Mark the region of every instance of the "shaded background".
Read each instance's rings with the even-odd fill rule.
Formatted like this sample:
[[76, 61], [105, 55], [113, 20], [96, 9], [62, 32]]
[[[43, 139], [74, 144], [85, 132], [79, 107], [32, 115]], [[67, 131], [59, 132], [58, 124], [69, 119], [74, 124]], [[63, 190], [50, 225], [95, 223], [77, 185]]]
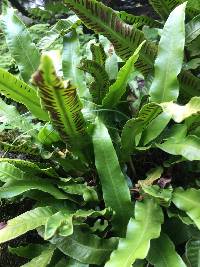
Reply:
[[[111, 7], [117, 10], [122, 11], [126, 11], [130, 13], [132, 13], [136, 15], [149, 15], [154, 17], [155, 15], [151, 7], [148, 3], [148, 0], [114, 0], [116, 1], [110, 0], [102, 0], [102, 2]], [[10, 3], [16, 8], [24, 15], [26, 16], [30, 16], [29, 12], [28, 11], [29, 8], [35, 8], [39, 7], [41, 8], [47, 5], [55, 3], [55, 5], [57, 1], [47, 0], [37, 0], [33, 1], [27, 0], [9, 0]]]

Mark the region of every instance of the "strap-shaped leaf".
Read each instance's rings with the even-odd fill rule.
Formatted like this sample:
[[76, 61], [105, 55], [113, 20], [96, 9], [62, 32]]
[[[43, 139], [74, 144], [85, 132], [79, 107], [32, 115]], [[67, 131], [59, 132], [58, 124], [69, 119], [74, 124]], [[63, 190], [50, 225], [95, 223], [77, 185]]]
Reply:
[[33, 162], [26, 160], [15, 159], [5, 158], [0, 158], [0, 165], [3, 163], [8, 163], [20, 169], [24, 172], [34, 174], [42, 174], [46, 176], [54, 177], [54, 178], [58, 176], [58, 175], [55, 170], [51, 167], [48, 166], [50, 165], [37, 164]]
[[8, 47], [19, 68], [21, 75], [26, 83], [30, 79], [31, 75], [35, 72], [39, 65], [40, 55], [38, 50], [35, 45], [32, 41], [31, 36], [25, 25], [15, 13], [14, 9], [6, 4], [3, 4], [3, 11], [1, 19], [1, 23], [3, 31], [5, 35]]
[[172, 197], [172, 193], [173, 189], [171, 188], [162, 189], [157, 185], [151, 185], [151, 186], [143, 184], [142, 186], [141, 186], [144, 192], [148, 195], [155, 198], [158, 202], [161, 205], [165, 206], [169, 206]]
[[155, 267], [186, 267], [185, 263], [183, 261], [176, 251], [174, 245], [167, 235], [162, 233], [160, 237], [157, 239], [151, 241], [151, 245], [149, 253], [147, 258], [150, 263]]
[[37, 92], [32, 87], [25, 83], [21, 80], [18, 79], [13, 75], [2, 69], [0, 69], [0, 92], [6, 96], [8, 98], [10, 98], [17, 102], [24, 104], [32, 113], [36, 117], [45, 121], [49, 120], [48, 115], [45, 111], [42, 110], [40, 103], [39, 97], [37, 96]]
[[51, 207], [39, 207], [24, 213], [20, 215], [15, 218], [10, 220], [6, 223], [5, 227], [0, 230], [0, 243], [2, 243], [8, 241], [17, 237], [31, 230], [35, 229], [40, 226], [45, 224], [48, 218], [54, 213], [54, 209]]
[[40, 49], [45, 50], [51, 46], [59, 37], [64, 35], [71, 31], [72, 31], [73, 27], [75, 29], [79, 24], [80, 26], [80, 21], [76, 15], [71, 15], [73, 16], [70, 16], [66, 19], [62, 19], [57, 22], [51, 29], [51, 30], [47, 32], [45, 36], [41, 39], [37, 45]]
[[197, 0], [188, 0], [188, 6], [193, 8], [199, 11], [200, 11], [200, 2]]
[[[172, 10], [179, 5], [185, 2], [184, 0], [149, 0], [149, 2], [157, 13], [161, 16], [160, 17], [166, 20]], [[186, 11], [188, 17], [193, 18], [193, 17], [198, 15], [199, 13], [197, 9], [195, 9], [195, 5], [189, 2], [193, 0], [190, 0], [188, 2], [188, 3]], [[194, 0], [195, 1], [197, 0]]]
[[[163, 29], [158, 49], [158, 54], [157, 58], [155, 62], [155, 75], [150, 90], [150, 101], [159, 103], [172, 101], [177, 100], [179, 93], [179, 85], [177, 77], [180, 72], [182, 67], [184, 51], [185, 37], [185, 23], [184, 25], [185, 17], [185, 10], [186, 4], [184, 3], [172, 11]], [[176, 58], [176, 61], [173, 59]], [[175, 62], [172, 64], [170, 63]], [[173, 44], [176, 43], [176, 45]]]
[[197, 69], [200, 65], [200, 58], [195, 58], [190, 60], [186, 63], [185, 63], [184, 67], [183, 65], [184, 70], [193, 70]]
[[0, 101], [0, 120], [3, 124], [9, 126], [9, 125], [13, 128], [11, 129], [17, 128], [19, 131], [24, 132], [28, 131], [31, 136], [34, 132], [34, 126], [29, 119], [25, 116], [20, 114], [16, 108], [15, 106], [6, 104], [1, 98]]
[[149, 17], [145, 16], [137, 16], [130, 14], [124, 11], [122, 11], [118, 14], [121, 19], [128, 24], [136, 26], [137, 28], [147, 25], [145, 26], [154, 27], [152, 28], [160, 27], [162, 24], [160, 22], [153, 19]]
[[100, 43], [93, 43], [95, 44], [91, 44], [90, 48], [92, 53], [92, 60], [98, 63], [99, 65], [104, 66], [105, 66], [105, 61], [106, 63], [107, 56], [105, 52], [102, 44]]
[[84, 120], [81, 111], [82, 106], [76, 91], [76, 89], [69, 81], [65, 82], [60, 79], [57, 75], [54, 67], [53, 62], [48, 55], [43, 55], [41, 61], [40, 67], [37, 73], [33, 77], [34, 82], [38, 85], [39, 89], [39, 95], [40, 95], [43, 107], [48, 111], [52, 122], [54, 126], [60, 135], [64, 142], [68, 143], [72, 146], [80, 147], [82, 143], [85, 133]]
[[187, 159], [188, 160], [192, 161], [195, 160], [200, 160], [200, 138], [196, 136], [192, 135], [188, 135], [187, 137], [181, 137], [177, 136], [171, 137], [164, 142], [160, 144], [156, 144], [157, 147], [166, 152], [173, 155], [180, 155]]
[[139, 53], [142, 48], [143, 44], [144, 46], [145, 41], [141, 43], [132, 56], [127, 60], [125, 64], [120, 70], [118, 73], [116, 81], [111, 85], [108, 92], [104, 98], [102, 103], [104, 107], [109, 108], [116, 106], [126, 91], [126, 87], [131, 74], [133, 72], [135, 63], [139, 57]]
[[[73, 234], [73, 231], [72, 214], [68, 214], [61, 211], [60, 211], [50, 216], [52, 217], [49, 217], [46, 223], [45, 228], [44, 239], [46, 240], [51, 238], [57, 233], [62, 236], [68, 236]], [[64, 228], [64, 231], [60, 230], [59, 232], [60, 228]]]
[[140, 145], [141, 143], [143, 147], [160, 135], [162, 132], [166, 127], [170, 121], [171, 119], [171, 114], [164, 112], [163, 112], [156, 117], [156, 118], [151, 121], [143, 132], [142, 135], [140, 142]]
[[172, 201], [178, 208], [186, 212], [188, 216], [192, 219], [198, 228], [199, 230], [200, 228], [200, 210], [199, 206], [200, 200], [200, 190], [199, 190], [192, 188], [185, 190], [181, 188], [177, 188], [174, 192], [173, 196]]
[[[65, 2], [70, 8], [74, 10], [87, 27], [93, 29], [95, 32], [100, 33], [107, 37], [113, 44], [117, 53], [121, 57], [126, 60], [132, 55], [135, 50], [144, 39], [144, 35], [143, 32], [129, 25], [125, 24], [111, 8], [106, 7], [101, 3], [95, 0], [65, 0]], [[141, 50], [141, 54], [139, 59], [135, 65], [137, 69], [138, 69], [145, 75], [149, 74], [152, 70], [157, 51], [157, 47], [151, 42], [147, 41]], [[183, 72], [180, 78], [181, 85], [188, 94], [193, 96], [197, 96], [197, 91], [199, 87], [196, 83], [200, 84], [200, 81], [188, 72]], [[170, 40], [172, 39], [170, 35]]]
[[161, 225], [163, 222], [163, 215], [162, 210], [159, 206], [155, 201], [147, 198], [144, 202], [136, 202], [135, 209], [135, 218], [131, 218], [128, 225], [127, 231], [126, 238], [120, 239], [118, 247], [111, 255], [110, 260], [106, 263], [105, 267], [131, 267], [134, 262], [138, 259], [144, 259], [146, 256], [150, 247], [150, 240], [159, 237], [161, 229]]
[[10, 182], [7, 182], [4, 186], [0, 187], [0, 198], [11, 198], [19, 195], [25, 192], [32, 190], [40, 190], [40, 191], [48, 193], [57, 199], [68, 199], [68, 197], [67, 195], [63, 193], [52, 184], [44, 179], [38, 178], [30, 179], [26, 178], [28, 179], [20, 180], [14, 180]]
[[60, 137], [57, 131], [54, 129], [53, 128], [51, 124], [47, 123], [43, 128], [41, 128], [37, 136], [38, 139], [41, 144], [47, 145], [51, 145], [53, 143], [60, 141]]
[[84, 74], [82, 70], [78, 68], [81, 59], [80, 42], [79, 43], [78, 35], [74, 29], [73, 31], [65, 35], [63, 39], [63, 47], [62, 60], [62, 64], [64, 79], [68, 80], [70, 79], [71, 80], [73, 85], [77, 87], [77, 91], [79, 96], [81, 97], [85, 97], [89, 96], [89, 92], [86, 86], [86, 84], [84, 78]]
[[[189, 102], [191, 96], [200, 96], [200, 90], [197, 88], [200, 88], [200, 79], [193, 75], [191, 72], [187, 71], [182, 71], [179, 75], [179, 81], [181, 86], [180, 99], [182, 96], [184, 100], [185, 97]], [[188, 96], [188, 100], [187, 98]]]
[[56, 233], [59, 235], [64, 237], [69, 236], [73, 234], [73, 223], [77, 218], [81, 218], [85, 219], [90, 216], [92, 217], [103, 216], [110, 212], [109, 209], [105, 209], [101, 211], [89, 210], [79, 210], [75, 212], [76, 213], [69, 211], [68, 213], [66, 210], [60, 211], [52, 215], [47, 221], [45, 225], [44, 239], [49, 239], [53, 237]]
[[198, 267], [200, 262], [200, 240], [198, 239], [191, 239], [193, 240], [189, 240], [186, 245], [186, 251], [185, 255], [190, 265], [188, 266], [197, 267]]
[[[102, 34], [108, 38], [114, 46], [116, 51], [119, 55], [121, 57], [126, 60], [132, 55], [142, 41], [144, 41], [144, 36], [143, 32], [123, 22], [119, 17], [112, 9], [107, 7], [100, 2], [93, 0], [65, 0], [65, 2], [80, 18], [84, 22], [87, 27], [92, 29], [96, 32]], [[152, 67], [153, 62], [155, 58], [156, 50], [155, 46], [147, 41], [142, 49], [143, 53], [141, 53], [141, 60], [138, 64], [143, 72], [147, 73]]]
[[83, 230], [76, 228], [74, 231], [73, 235], [69, 236], [70, 237], [62, 238], [56, 237], [51, 240], [52, 243], [56, 245], [58, 249], [66, 255], [67, 255], [75, 259], [80, 262], [87, 264], [87, 263], [101, 265], [108, 259], [112, 251], [116, 248], [118, 240], [116, 238], [104, 239], [90, 233], [83, 229]]
[[178, 123], [182, 122], [182, 121], [191, 116], [199, 113], [200, 111], [200, 97], [193, 97], [185, 106], [181, 106], [177, 104], [172, 102], [160, 104], [165, 112], [171, 114], [173, 120]]
[[89, 267], [89, 264], [85, 264], [75, 260], [71, 258], [72, 259], [68, 259], [67, 262], [67, 266], [66, 263], [66, 259], [65, 261], [65, 265], [61, 266], [55, 266], [58, 267]]
[[4, 142], [0, 142], [0, 149], [5, 152], [6, 155], [7, 152], [20, 153], [21, 153], [29, 155], [38, 155], [39, 151], [38, 151], [37, 147], [30, 146], [32, 145], [28, 143], [24, 143], [19, 145], [13, 145], [9, 143]]
[[126, 158], [134, 149], [136, 145], [136, 139], [135, 141], [136, 136], [144, 130], [152, 120], [156, 118], [162, 111], [162, 108], [158, 105], [154, 103], [149, 103], [151, 104], [146, 104], [140, 111], [138, 116], [139, 117], [128, 120], [123, 129], [121, 139], [124, 156]]
[[35, 258], [34, 258], [29, 262], [21, 266], [22, 267], [34, 267], [38, 266], [43, 267], [47, 267], [49, 264], [52, 258], [54, 253], [55, 247], [51, 247], [44, 249], [40, 255]]
[[19, 169], [11, 164], [7, 162], [0, 162], [0, 180], [3, 182], [8, 182], [10, 180], [22, 180], [24, 177], [24, 172]]
[[68, 194], [71, 194], [78, 195], [82, 196], [85, 202], [87, 202], [91, 201], [96, 202], [98, 201], [98, 197], [96, 192], [94, 188], [95, 187], [88, 186], [85, 182], [84, 184], [78, 183], [69, 183], [69, 185], [65, 185], [59, 186], [62, 190]]
[[149, 0], [149, 2], [157, 13], [161, 16], [164, 20], [167, 19], [167, 18], [173, 9], [180, 4], [181, 4], [181, 1], [179, 0]]
[[45, 248], [46, 248], [46, 244], [35, 244], [29, 243], [29, 244], [24, 246], [24, 245], [16, 247], [8, 247], [9, 252], [20, 257], [26, 258], [28, 259], [32, 259], [40, 255], [42, 250]]
[[191, 20], [191, 21], [186, 24], [186, 44], [189, 44], [190, 43], [200, 35], [200, 15], [198, 15]]
[[85, 71], [86, 71], [92, 75], [94, 79], [94, 82], [92, 82], [89, 88], [91, 94], [93, 98], [93, 101], [97, 104], [101, 104], [103, 99], [105, 96], [108, 90], [110, 84], [108, 75], [106, 71], [105, 70], [104, 66], [103, 66], [96, 62], [92, 60], [83, 60], [82, 59], [80, 68]]
[[124, 176], [121, 171], [117, 156], [107, 129], [103, 123], [97, 118], [95, 122], [95, 130], [93, 135], [93, 139], [95, 158], [95, 163], [99, 176], [103, 192], [103, 196], [105, 203], [107, 207], [111, 207], [115, 212], [113, 224], [114, 229], [119, 235], [123, 236], [126, 230], [127, 224], [132, 214], [133, 214], [129, 189]]

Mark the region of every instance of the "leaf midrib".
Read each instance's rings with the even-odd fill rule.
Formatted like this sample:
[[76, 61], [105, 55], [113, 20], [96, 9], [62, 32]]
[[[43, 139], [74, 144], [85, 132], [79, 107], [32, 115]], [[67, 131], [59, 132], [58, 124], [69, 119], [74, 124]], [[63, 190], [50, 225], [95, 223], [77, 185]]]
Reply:
[[[143, 226], [142, 234], [140, 236], [139, 240], [137, 240], [137, 245], [134, 247], [136, 247], [133, 254], [130, 254], [127, 259], [125, 267], [126, 266], [130, 266], [128, 265], [130, 258], [131, 260], [133, 257], [134, 261], [137, 259], [134, 255], [137, 254], [138, 250], [138, 247], [140, 247], [141, 243], [147, 241], [148, 241], [148, 237], [149, 238], [149, 243], [151, 238], [150, 235], [148, 236], [148, 228], [150, 224], [149, 221], [150, 223], [151, 215], [151, 211], [150, 213], [151, 209], [149, 208], [148, 207], [145, 219], [144, 228]], [[135, 219], [136, 223], [141, 223], [141, 220], [139, 220]], [[131, 261], [132, 265], [134, 262], [132, 262], [132, 260]], [[145, 236], [145, 241], [144, 239]], [[132, 250], [132, 247], [131, 248]]]
[[[100, 20], [98, 16], [95, 17], [94, 15], [90, 13], [88, 17], [92, 17], [92, 19], [98, 26], [99, 24], [102, 30], [103, 28], [103, 31], [110, 32], [112, 37], [112, 34], [120, 44], [120, 42], [121, 42], [125, 44], [125, 47], [129, 49], [130, 53], [132, 50], [132, 53], [135, 51], [130, 48], [133, 47], [133, 43], [132, 43], [122, 36], [117, 32], [112, 29], [109, 25], [107, 25]], [[84, 15], [88, 13], [88, 11], [85, 7], [85, 5], [80, 5], [77, 3], [75, 3], [70, 0], [65, 0], [66, 4], [67, 2], [78, 8], [78, 10], [85, 10], [83, 11], [78, 11], [82, 14], [81, 15], [84, 13]], [[139, 55], [145, 60], [143, 61], [147, 62], [153, 67], [154, 62], [152, 61], [154, 60], [149, 60], [148, 56], [145, 56], [144, 52]], [[134, 28], [127, 24], [126, 25], [132, 29]], [[142, 41], [146, 39], [144, 37], [143, 35]], [[91, 28], [89, 25], [88, 28]], [[114, 14], [117, 16], [115, 12]], [[118, 19], [120, 19], [119, 16]], [[88, 23], [85, 24], [88, 25]], [[135, 29], [136, 31], [138, 30], [136, 29]], [[89, 12], [91, 12], [90, 10]]]

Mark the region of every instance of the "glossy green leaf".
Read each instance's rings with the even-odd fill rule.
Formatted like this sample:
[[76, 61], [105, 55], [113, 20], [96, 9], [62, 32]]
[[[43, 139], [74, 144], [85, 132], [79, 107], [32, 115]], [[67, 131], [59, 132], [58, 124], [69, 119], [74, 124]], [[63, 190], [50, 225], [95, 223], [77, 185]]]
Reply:
[[39, 207], [32, 210], [26, 212], [20, 215], [15, 218], [8, 221], [5, 225], [0, 231], [0, 243], [2, 243], [15, 238], [31, 230], [35, 229], [40, 226], [45, 224], [48, 218], [54, 213], [54, 209], [50, 207]]
[[95, 44], [91, 44], [90, 48], [92, 53], [92, 60], [98, 63], [99, 65], [104, 66], [105, 66], [105, 61], [106, 63], [107, 56], [101, 43], [93, 43]]
[[5, 157], [6, 153], [11, 152], [16, 153], [20, 153], [28, 155], [38, 155], [39, 151], [38, 152], [38, 147], [36, 147], [33, 145], [27, 142], [20, 144], [15, 145], [15, 144], [3, 142], [0, 142], [0, 150], [3, 151], [4, 151], [4, 155]]
[[188, 135], [187, 137], [175, 138], [177, 137], [172, 137], [168, 139], [164, 142], [160, 144], [156, 144], [157, 147], [166, 152], [173, 155], [180, 155], [187, 159], [188, 160], [192, 161], [195, 160], [200, 160], [200, 138], [197, 137], [193, 135]]
[[147, 258], [148, 260], [153, 266], [158, 267], [186, 267], [185, 263], [184, 262], [175, 250], [174, 244], [172, 242], [167, 235], [162, 233], [160, 237], [157, 239], [151, 241], [151, 245], [149, 253]]
[[83, 116], [81, 112], [82, 107], [81, 103], [77, 94], [76, 88], [68, 81], [64, 82], [57, 76], [53, 62], [51, 58], [46, 54], [42, 56], [40, 67], [37, 72], [33, 77], [34, 82], [38, 85], [39, 89], [39, 94], [41, 98], [42, 104], [49, 113], [53, 125], [56, 129], [60, 135], [63, 141], [73, 146], [80, 147], [83, 143], [84, 136], [86, 135]]
[[[60, 211], [50, 216], [52, 217], [49, 217], [46, 223], [45, 228], [44, 239], [46, 240], [52, 238], [52, 236], [54, 236], [57, 231], [62, 236], [68, 236], [72, 234], [74, 234], [73, 233], [72, 214], [66, 214]], [[60, 232], [59, 229], [60, 227], [64, 228], [64, 231]]]
[[71, 80], [73, 85], [77, 87], [77, 91], [80, 97], [85, 97], [89, 96], [89, 94], [85, 81], [84, 74], [82, 70], [78, 68], [81, 58], [80, 44], [79, 41], [78, 36], [75, 30], [65, 35], [63, 39], [63, 45], [62, 62], [63, 74], [64, 78], [68, 80], [70, 79]]
[[75, 260], [71, 258], [70, 259], [62, 258], [64, 259], [60, 260], [58, 264], [57, 263], [55, 267], [89, 267], [89, 264], [85, 264]]
[[[181, 87], [181, 92], [184, 100], [186, 97], [186, 101], [189, 101], [190, 99], [190, 97], [196, 96], [200, 96], [200, 90], [197, 89], [200, 87], [200, 79], [191, 73], [192, 72], [186, 71], [182, 71], [179, 75], [179, 80]], [[181, 95], [180, 96], [181, 98]]]
[[47, 249], [43, 250], [41, 254], [35, 258], [34, 258], [29, 262], [21, 266], [22, 267], [34, 267], [38, 266], [43, 267], [47, 267], [51, 260], [55, 249], [55, 247], [50, 247]]
[[28, 245], [15, 247], [8, 247], [9, 252], [20, 257], [26, 258], [28, 259], [32, 259], [40, 255], [41, 251], [47, 246], [44, 244], [35, 244], [29, 243]]
[[188, 241], [186, 245], [186, 257], [191, 267], [199, 267], [200, 259], [200, 240], [198, 239], [192, 239]]
[[195, 58], [193, 59], [192, 59], [186, 63], [185, 63], [184, 67], [183, 65], [184, 70], [193, 70], [197, 69], [200, 65], [200, 58]]
[[161, 16], [164, 20], [167, 19], [167, 18], [171, 12], [179, 3], [179, 1], [175, 0], [149, 0], [149, 2], [157, 13]]
[[6, 104], [1, 98], [0, 101], [0, 122], [4, 125], [10, 126], [13, 130], [15, 128], [22, 132], [27, 132], [32, 135], [33, 135], [34, 130], [34, 126], [31, 123], [26, 116], [21, 115], [17, 110], [15, 106]]
[[111, 108], [117, 105], [121, 98], [124, 94], [126, 91], [126, 89], [130, 76], [134, 69], [134, 63], [138, 60], [140, 51], [145, 42], [144, 40], [135, 51], [133, 55], [128, 59], [123, 67], [119, 70], [116, 81], [111, 85], [108, 92], [104, 98], [102, 103], [104, 108]]
[[62, 266], [64, 267], [89, 267], [89, 264], [85, 264], [77, 261], [71, 258], [72, 259], [68, 259], [67, 261], [67, 265]]
[[167, 126], [171, 119], [171, 114], [164, 112], [160, 113], [155, 119], [152, 120], [144, 130], [142, 134], [141, 140], [141, 144], [145, 146], [146, 145], [150, 142], [152, 141], [160, 135]]
[[196, 15], [198, 16], [194, 17], [191, 21], [186, 24], [186, 37], [185, 35], [186, 40], [186, 44], [189, 44], [190, 43], [200, 35], [200, 15]]
[[180, 72], [182, 67], [184, 50], [185, 38], [185, 23], [184, 25], [185, 17], [185, 10], [186, 4], [182, 4], [172, 11], [163, 29], [158, 49], [158, 53], [157, 58], [154, 65], [155, 69], [155, 76], [152, 83], [149, 94], [150, 94], [150, 101], [160, 103], [164, 102], [173, 101], [177, 99], [179, 94], [179, 85], [177, 77]]
[[32, 41], [31, 36], [29, 32], [24, 24], [16, 14], [13, 8], [6, 5], [5, 3], [3, 6], [3, 11], [1, 19], [1, 23], [3, 31], [5, 35], [8, 47], [19, 68], [21, 75], [26, 83], [29, 80], [31, 76], [36, 70], [39, 65], [40, 55], [35, 45]]
[[57, 22], [45, 35], [39, 42], [37, 45], [40, 49], [45, 50], [51, 47], [51, 46], [59, 37], [64, 35], [71, 31], [72, 29], [77, 27], [80, 23], [80, 21], [76, 15], [71, 15], [73, 16], [70, 16], [66, 19], [62, 19]]
[[0, 198], [11, 198], [19, 195], [30, 190], [40, 190], [40, 191], [48, 193], [53, 196], [57, 199], [66, 199], [68, 198], [66, 194], [63, 193], [59, 190], [52, 184], [49, 182], [45, 181], [45, 179], [35, 178], [32, 177], [32, 179], [17, 180], [6, 183], [4, 186], [0, 187]]
[[24, 172], [19, 169], [11, 164], [7, 162], [0, 162], [0, 179], [2, 182], [6, 182], [10, 180], [22, 180], [24, 177]]
[[200, 2], [197, 0], [188, 0], [188, 6], [193, 8], [199, 11], [200, 11]]
[[139, 113], [138, 117], [136, 118], [131, 119], [127, 121], [122, 131], [122, 134], [121, 139], [124, 156], [125, 157], [131, 153], [134, 149], [136, 146], [136, 136], [142, 132], [149, 124], [152, 120], [156, 118], [162, 111], [162, 108], [158, 105], [154, 103], [150, 103], [143, 106]]
[[2, 69], [0, 69], [0, 92], [6, 96], [8, 98], [10, 98], [17, 102], [24, 104], [32, 113], [36, 117], [45, 121], [49, 121], [48, 114], [44, 111], [42, 110], [39, 97], [37, 96], [37, 92], [30, 86], [17, 78], [13, 75]]
[[146, 25], [147, 26], [155, 28], [161, 26], [161, 24], [160, 22], [155, 20], [150, 17], [145, 16], [141, 15], [142, 16], [136, 16], [128, 13], [124, 11], [120, 11], [118, 15], [123, 21], [131, 25], [133, 25], [137, 27], [138, 28]]
[[[114, 12], [111, 8], [105, 7], [101, 2], [93, 0], [85, 0], [81, 1], [77, 0], [65, 0], [65, 2], [80, 18], [85, 24], [88, 28], [93, 29], [96, 33], [100, 33], [107, 37], [115, 47], [116, 52], [122, 59], [127, 60], [134, 52], [141, 42], [145, 40], [143, 32], [125, 23], [119, 18], [118, 14]], [[140, 70], [144, 75], [148, 75], [152, 70], [157, 51], [157, 48], [154, 43], [147, 41], [144, 45], [141, 51], [139, 59], [135, 64], [136, 69]], [[184, 72], [180, 75], [179, 79], [181, 83], [181, 87], [190, 95], [195, 96], [197, 95], [197, 88], [199, 88], [200, 80], [193, 75], [189, 72]], [[179, 38], [178, 40], [179, 47], [181, 46]], [[169, 47], [167, 42], [165, 49]], [[176, 54], [172, 61], [178, 56]], [[172, 40], [171, 35], [169, 36], [170, 40]], [[158, 4], [161, 0], [157, 0]], [[113, 70], [111, 68], [109, 72]], [[194, 12], [192, 12], [193, 17]]]
[[77, 227], [74, 231], [73, 235], [70, 236], [65, 238], [57, 237], [51, 240], [52, 243], [55, 244], [58, 249], [65, 254], [75, 259], [80, 262], [87, 264], [87, 263], [100, 265], [104, 263], [108, 259], [111, 252], [116, 248], [117, 244], [117, 238], [103, 239], [95, 235], [89, 233], [83, 229], [84, 230], [77, 229]]
[[105, 201], [106, 207], [111, 207], [115, 212], [113, 224], [114, 229], [118, 234], [123, 236], [125, 232], [127, 224], [133, 212], [131, 201], [130, 194], [126, 180], [120, 168], [119, 162], [109, 134], [107, 129], [103, 123], [96, 117], [95, 126], [95, 130], [93, 135], [93, 139], [95, 158], [95, 163], [99, 176], [102, 188], [104, 201]]
[[136, 260], [134, 264], [131, 266], [136, 267], [145, 267], [147, 263], [145, 260]]
[[110, 41], [105, 37], [103, 35], [99, 35], [99, 40], [103, 46], [106, 53], [107, 57], [105, 64], [105, 69], [108, 74], [110, 80], [115, 80], [117, 76], [118, 72], [118, 57], [115, 52], [114, 48]]
[[88, 186], [85, 182], [84, 184], [78, 183], [74, 183], [76, 184], [63, 185], [59, 187], [65, 192], [70, 194], [79, 195], [83, 197], [84, 201], [88, 202], [90, 201], [94, 201], [94, 202], [98, 201], [98, 197], [94, 187]]
[[163, 169], [161, 166], [157, 166], [159, 167], [156, 167], [147, 172], [146, 176], [148, 177], [144, 180], [138, 180], [138, 185], [142, 187], [144, 185], [150, 186], [151, 185], [157, 181], [161, 176], [162, 175], [164, 170]]
[[[93, 29], [96, 33], [100, 33], [107, 37], [111, 42], [114, 46], [116, 51], [121, 58], [125, 60], [132, 56], [134, 52], [142, 41], [144, 41], [144, 36], [143, 32], [123, 22], [119, 17], [112, 9], [105, 6], [100, 2], [92, 0], [85, 0], [81, 1], [77, 0], [65, 0], [66, 5], [73, 10], [85, 24], [88, 28]], [[147, 41], [144, 45], [141, 52], [140, 61], [139, 60], [137, 66], [143, 73], [147, 73], [153, 67], [153, 63], [155, 56], [156, 50], [155, 46]]]
[[110, 84], [108, 75], [106, 71], [105, 70], [104, 66], [103, 66], [96, 62], [92, 60], [82, 60], [81, 63], [80, 68], [85, 71], [92, 75], [92, 76], [94, 80], [90, 85], [89, 87], [90, 93], [92, 96], [94, 103], [99, 104], [103, 103], [102, 102], [102, 100], [105, 96], [108, 90]]
[[182, 222], [183, 223], [187, 225], [194, 225], [194, 222], [189, 218], [185, 212], [181, 210], [174, 206], [172, 206], [167, 209], [167, 214], [169, 218], [176, 218]]
[[70, 212], [72, 211], [67, 212], [66, 210], [60, 211], [52, 215], [47, 221], [45, 226], [44, 239], [49, 239], [53, 237], [56, 233], [59, 235], [64, 237], [69, 236], [73, 234], [73, 223], [77, 221], [76, 220], [77, 218], [81, 218], [85, 220], [87, 217], [91, 216], [92, 218], [100, 216], [106, 216], [107, 213], [110, 213], [109, 209], [105, 209], [101, 211], [89, 210], [85, 210], [81, 209], [83, 210], [78, 210], [75, 212]]
[[180, 209], [186, 212], [188, 216], [192, 219], [198, 228], [199, 230], [200, 228], [200, 211], [199, 207], [200, 197], [200, 190], [199, 190], [192, 188], [185, 190], [181, 188], [176, 188], [178, 189], [175, 189], [172, 200], [175, 205]]
[[146, 184], [142, 185], [142, 188], [145, 193], [155, 198], [161, 205], [165, 206], [169, 206], [172, 196], [173, 189], [172, 188], [168, 188], [164, 189], [161, 188], [157, 185], [151, 185], [153, 186], [145, 185]]
[[126, 238], [120, 239], [118, 247], [115, 251], [112, 252], [110, 259], [106, 264], [105, 267], [131, 267], [134, 262], [138, 259], [144, 259], [146, 256], [150, 247], [150, 240], [159, 237], [161, 229], [161, 225], [163, 222], [163, 215], [162, 210], [154, 200], [148, 199], [142, 202], [136, 202], [135, 211], [135, 218], [131, 218], [128, 225], [127, 231]]
[[51, 145], [53, 143], [60, 141], [60, 138], [58, 132], [54, 130], [51, 124], [46, 124], [39, 132], [37, 137], [39, 141], [40, 142], [45, 145]]
[[[46, 176], [54, 177], [54, 178], [58, 176], [58, 175], [55, 170], [51, 167], [41, 164], [37, 164], [27, 160], [14, 159], [6, 158], [0, 158], [0, 164], [3, 162], [9, 163], [13, 165], [18, 168], [27, 173], [36, 174], [42, 174]], [[25, 179], [27, 178], [25, 177], [24, 177]]]
[[179, 123], [186, 119], [187, 118], [200, 112], [200, 97], [194, 97], [184, 106], [182, 106], [172, 102], [165, 103], [161, 104], [161, 105], [163, 109], [166, 113], [171, 114], [172, 118], [175, 122]]

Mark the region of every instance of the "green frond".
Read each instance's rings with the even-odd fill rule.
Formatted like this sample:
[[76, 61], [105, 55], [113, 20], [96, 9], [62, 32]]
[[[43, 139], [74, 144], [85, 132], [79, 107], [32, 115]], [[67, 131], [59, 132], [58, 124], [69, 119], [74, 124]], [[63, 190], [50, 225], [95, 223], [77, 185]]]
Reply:
[[[118, 14], [111, 9], [112, 8], [107, 7], [100, 2], [93, 0], [65, 0], [65, 2], [69, 8], [71, 8], [79, 17], [84, 23], [87, 27], [93, 30], [97, 33], [101, 33], [109, 39], [114, 46], [116, 51], [121, 58], [125, 60], [129, 58], [134, 52], [141, 42], [145, 40], [143, 32], [139, 30], [135, 27], [133, 27], [125, 23], [119, 18]], [[152, 69], [157, 50], [155, 45], [147, 41], [143, 47], [140, 59], [142, 62], [142, 70], [145, 75]]]
[[101, 104], [103, 99], [105, 96], [108, 90], [110, 84], [108, 75], [106, 71], [105, 70], [104, 66], [102, 66], [98, 63], [92, 60], [82, 60], [80, 68], [85, 71], [89, 73], [93, 76], [94, 80], [91, 84], [89, 89], [91, 94], [93, 98], [93, 101], [97, 104]]
[[128, 13], [124, 11], [120, 11], [118, 15], [124, 22], [128, 24], [133, 25], [138, 28], [147, 25], [145, 26], [154, 27], [160, 27], [162, 24], [158, 21], [146, 16], [136, 16]]
[[49, 113], [50, 118], [54, 126], [60, 135], [63, 141], [69, 145], [79, 147], [82, 143], [82, 138], [86, 135], [85, 128], [85, 123], [81, 112], [82, 106], [80, 101], [75, 87], [71, 85], [70, 81], [64, 81], [59, 77], [57, 75], [53, 63], [52, 59], [47, 55], [43, 55], [41, 59], [41, 63], [38, 71], [34, 74], [33, 79], [35, 83], [39, 88], [39, 93], [41, 100], [43, 106]]
[[107, 58], [107, 56], [101, 43], [94, 43], [96, 44], [91, 44], [90, 48], [92, 53], [92, 60], [96, 62], [102, 66], [104, 66]]

